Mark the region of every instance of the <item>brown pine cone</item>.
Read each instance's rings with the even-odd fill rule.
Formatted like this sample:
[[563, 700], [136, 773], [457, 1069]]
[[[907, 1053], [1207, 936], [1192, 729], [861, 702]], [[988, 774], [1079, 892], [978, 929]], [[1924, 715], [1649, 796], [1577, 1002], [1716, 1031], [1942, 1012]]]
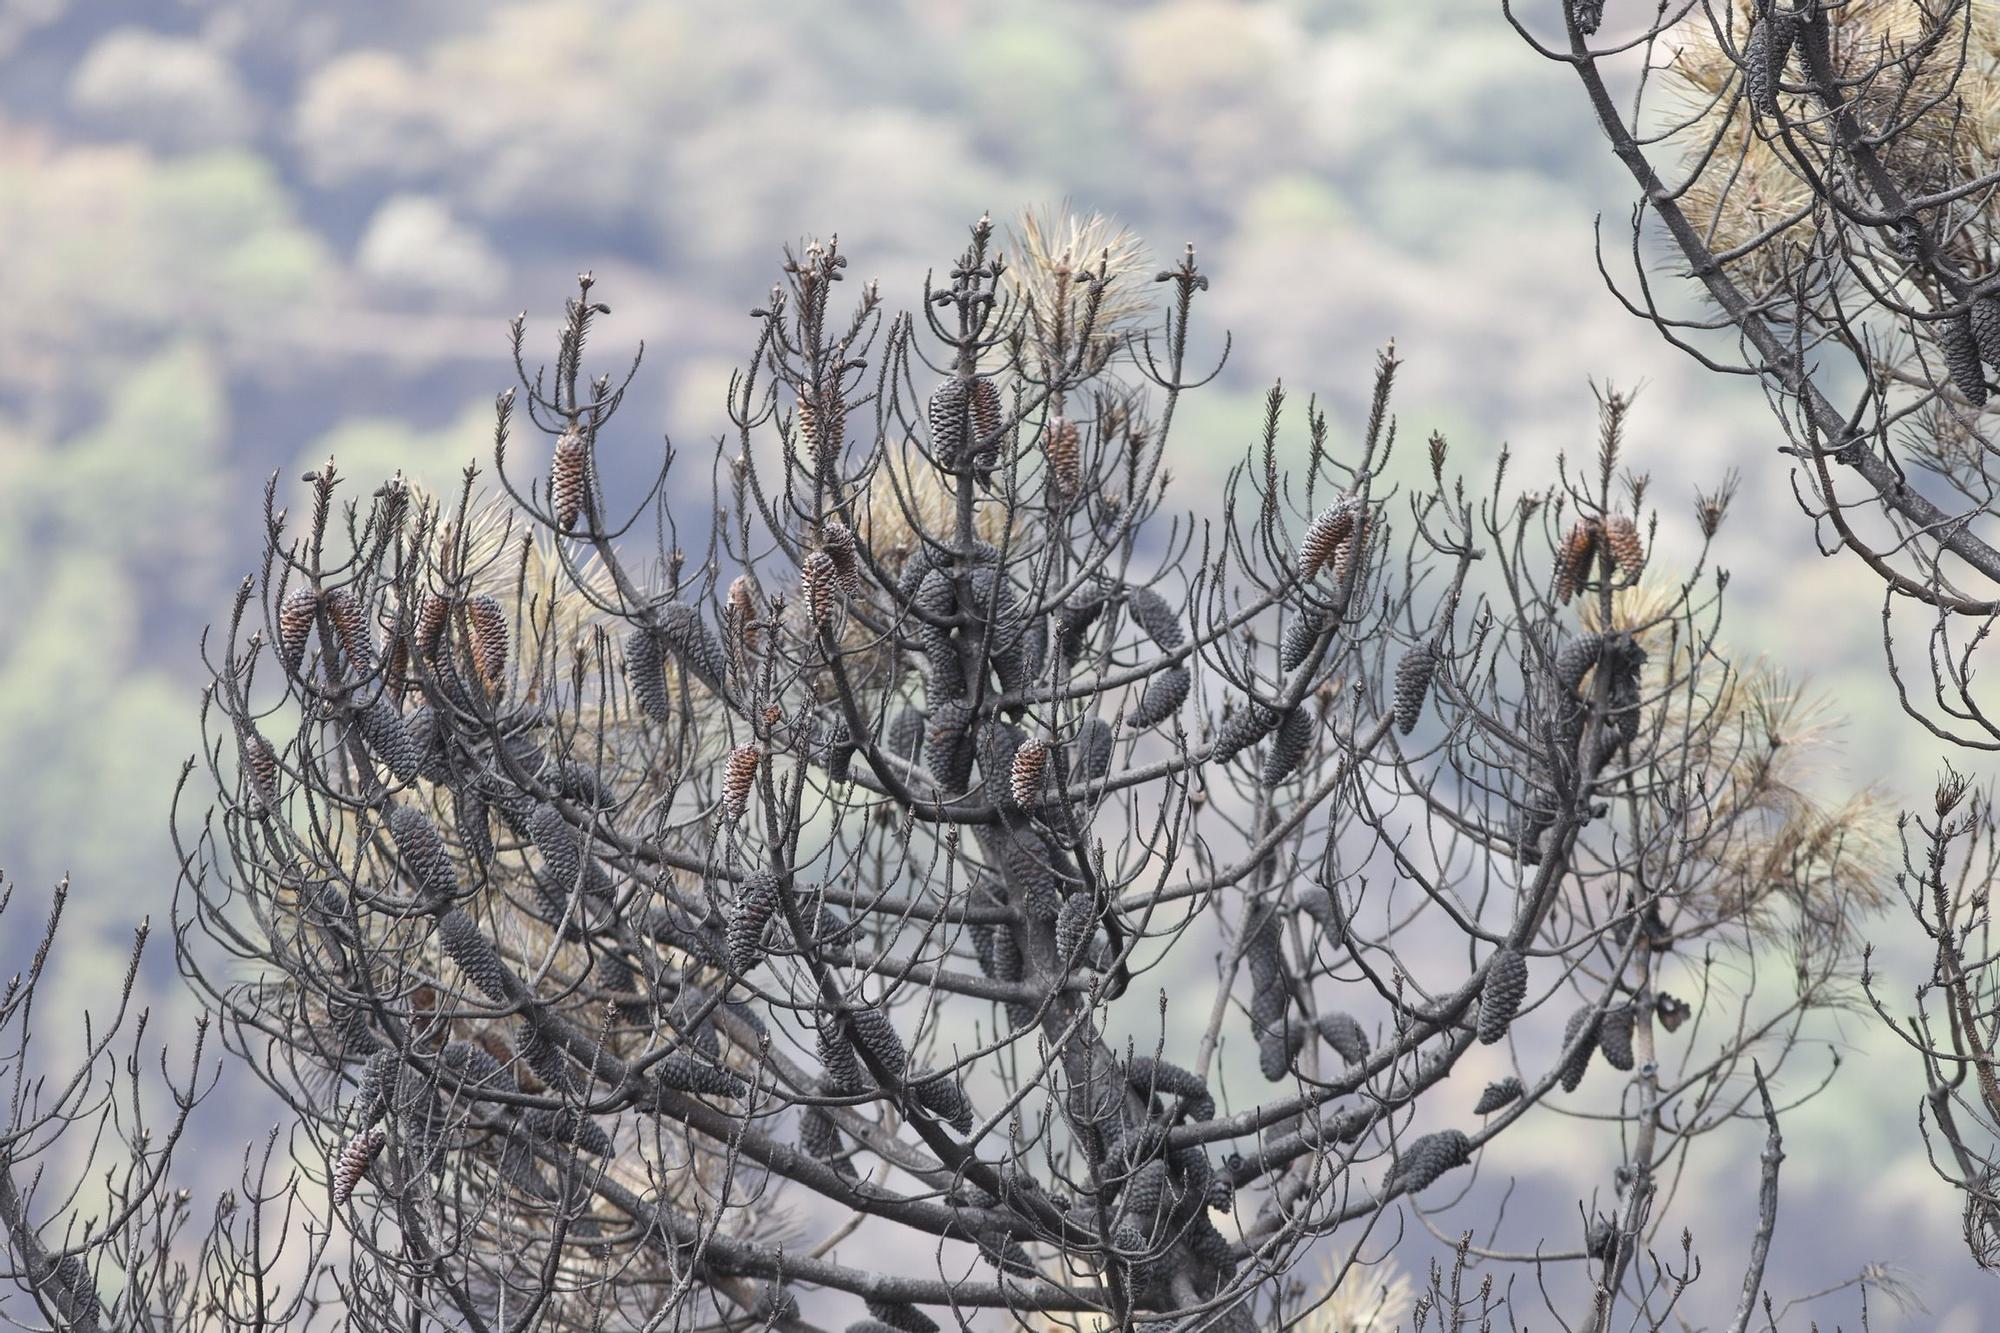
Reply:
[[1600, 532], [1597, 520], [1585, 518], [1576, 520], [1557, 553], [1554, 594], [1558, 603], [1566, 605], [1590, 576], [1592, 564], [1597, 554]]
[[760, 748], [752, 743], [733, 747], [726, 760], [723, 787], [723, 812], [730, 821], [738, 820], [747, 812], [762, 754]]
[[1021, 745], [1013, 755], [1010, 776], [1010, 794], [1015, 805], [1024, 810], [1032, 810], [1039, 801], [1043, 776], [1050, 752], [1048, 743], [1040, 738], [1033, 738]]
[[1053, 488], [1063, 497], [1075, 497], [1081, 489], [1081, 462], [1080, 433], [1076, 423], [1061, 415], [1050, 417], [1044, 436], [1044, 451], [1047, 456]]
[[302, 668], [308, 639], [312, 629], [318, 606], [318, 596], [311, 588], [300, 587], [287, 592], [281, 604], [277, 619], [277, 644], [280, 661], [288, 675], [296, 677]]
[[336, 1207], [343, 1206], [348, 1202], [357, 1184], [386, 1144], [386, 1135], [381, 1128], [370, 1128], [350, 1139], [337, 1156], [332, 1170], [331, 1187], [332, 1202]]
[[1630, 516], [1616, 514], [1604, 521], [1603, 540], [1619, 570], [1629, 578], [1636, 579], [1645, 564], [1645, 551], [1635, 522]]
[[467, 604], [466, 611], [470, 634], [469, 648], [481, 681], [490, 692], [498, 693], [504, 684], [508, 655], [508, 624], [498, 601], [489, 595], [478, 595]]
[[802, 603], [812, 624], [821, 628], [830, 627], [836, 609], [840, 577], [836, 561], [826, 550], [808, 552], [801, 564], [800, 590]]
[[1298, 574], [1302, 581], [1310, 580], [1334, 558], [1338, 549], [1351, 535], [1355, 526], [1357, 505], [1351, 496], [1342, 496], [1317, 516], [1309, 526], [1301, 542], [1297, 560]]
[[557, 527], [564, 532], [572, 531], [585, 509], [588, 496], [588, 449], [582, 431], [572, 426], [560, 436], [555, 447], [551, 466], [550, 495]]
[[828, 519], [821, 527], [821, 547], [832, 559], [838, 575], [841, 590], [850, 597], [859, 595], [862, 588], [855, 536], [845, 523], [837, 519]]

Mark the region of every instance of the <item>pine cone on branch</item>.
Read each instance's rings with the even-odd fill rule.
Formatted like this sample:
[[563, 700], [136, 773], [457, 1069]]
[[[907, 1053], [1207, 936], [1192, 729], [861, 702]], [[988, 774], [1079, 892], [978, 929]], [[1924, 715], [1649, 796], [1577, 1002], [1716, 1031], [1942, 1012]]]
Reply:
[[1491, 959], [1481, 993], [1477, 1038], [1482, 1044], [1493, 1045], [1503, 1040], [1526, 995], [1528, 980], [1528, 967], [1525, 957], [1513, 949], [1504, 949]]
[[1050, 754], [1050, 748], [1046, 740], [1034, 737], [1020, 746], [1013, 755], [1009, 780], [1010, 794], [1014, 805], [1023, 810], [1032, 810], [1039, 804], [1043, 777]]
[[1417, 645], [1404, 655], [1396, 668], [1393, 693], [1393, 719], [1399, 734], [1408, 735], [1418, 722], [1437, 667], [1437, 658], [1434, 650], [1428, 642]]
[[1333, 560], [1338, 550], [1353, 534], [1357, 519], [1358, 505], [1353, 497], [1343, 495], [1320, 513], [1308, 527], [1301, 543], [1297, 559], [1298, 576], [1302, 582], [1310, 581]]
[[551, 464], [550, 495], [556, 525], [561, 532], [572, 532], [585, 510], [588, 498], [588, 448], [584, 434], [578, 427], [572, 426], [561, 434], [555, 447]]
[[1487, 1084], [1473, 1110], [1476, 1115], [1484, 1116], [1503, 1109], [1521, 1098], [1524, 1093], [1523, 1085], [1517, 1077], [1510, 1076], [1501, 1080]]
[[1982, 367], [1982, 359], [1970, 311], [1963, 312], [1929, 325], [1942, 355], [1952, 384], [1974, 407], [1983, 407], [1987, 400], [1988, 391]]
[[1558, 603], [1566, 605], [1589, 577], [1599, 549], [1600, 526], [1595, 519], [1580, 518], [1573, 525], [1558, 551], [1554, 594]]
[[1411, 1144], [1385, 1177], [1381, 1193], [1385, 1196], [1398, 1191], [1414, 1194], [1423, 1190], [1447, 1172], [1470, 1162], [1471, 1142], [1462, 1131], [1445, 1130], [1422, 1136]]
[[352, 1137], [342, 1148], [336, 1158], [331, 1175], [331, 1198], [335, 1207], [346, 1206], [358, 1183], [386, 1144], [386, 1134], [381, 1128], [369, 1128]]
[[748, 810], [762, 756], [761, 748], [753, 744], [742, 744], [733, 748], [726, 758], [722, 789], [722, 808], [725, 818], [731, 822], [739, 821]]

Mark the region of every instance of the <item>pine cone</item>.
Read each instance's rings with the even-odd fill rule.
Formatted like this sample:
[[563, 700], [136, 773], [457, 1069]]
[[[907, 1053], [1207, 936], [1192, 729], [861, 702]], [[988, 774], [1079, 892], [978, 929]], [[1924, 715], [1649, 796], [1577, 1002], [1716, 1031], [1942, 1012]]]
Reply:
[[1100, 718], [1094, 716], [1085, 720], [1079, 729], [1074, 748], [1082, 776], [1087, 781], [1101, 780], [1109, 773], [1115, 745], [1115, 739], [1110, 725]]
[[887, 753], [912, 763], [917, 762], [921, 756], [927, 723], [923, 713], [914, 707], [904, 707], [891, 724], [882, 744]]
[[709, 631], [695, 608], [679, 601], [660, 607], [657, 613], [659, 632], [680, 666], [717, 694], [723, 694], [727, 667], [727, 656], [720, 644]]
[[413, 619], [412, 650], [416, 657], [427, 661], [433, 659], [447, 622], [449, 607], [445, 599], [426, 589], [419, 596]]
[[1774, 118], [1778, 113], [1778, 99], [1782, 77], [1797, 36], [1797, 20], [1789, 14], [1773, 12], [1754, 20], [1744, 51], [1746, 94], [1752, 106], [1761, 115]]
[[259, 814], [275, 813], [279, 805], [278, 785], [279, 765], [276, 753], [270, 743], [253, 725], [244, 723], [238, 729], [239, 753], [243, 772], [248, 781], [253, 811]]
[[839, 519], [828, 519], [821, 525], [820, 534], [821, 547], [833, 561], [841, 591], [850, 597], [860, 596], [862, 586], [856, 539], [851, 529]]
[[432, 902], [443, 903], [455, 899], [460, 891], [450, 856], [437, 829], [428, 816], [411, 803], [396, 803], [389, 808], [387, 822], [391, 835], [408, 874], [418, 890]]
[[665, 653], [661, 641], [648, 629], [641, 627], [632, 632], [625, 641], [626, 668], [634, 699], [644, 715], [658, 722], [665, 722], [670, 716], [670, 699], [664, 672]]
[[1608, 636], [1600, 634], [1588, 634], [1568, 641], [1557, 652], [1554, 663], [1554, 672], [1557, 683], [1564, 696], [1572, 700], [1579, 699], [1582, 680], [1599, 663]]
[[833, 1168], [838, 1174], [849, 1179], [855, 1178], [856, 1172], [845, 1154], [844, 1142], [830, 1115], [823, 1108], [808, 1105], [802, 1112], [799, 1135], [800, 1148], [809, 1156]]
[[1605, 5], [1604, 0], [1571, 0], [1571, 12], [1579, 32], [1586, 37], [1594, 35], [1600, 26]]
[[481, 681], [489, 692], [497, 694], [504, 685], [508, 656], [508, 628], [506, 619], [498, 601], [489, 595], [478, 595], [467, 603], [466, 612], [470, 635], [469, 648]]
[[1475, 1107], [1475, 1115], [1484, 1116], [1500, 1110], [1520, 1099], [1524, 1092], [1523, 1086], [1517, 1077], [1510, 1076], [1499, 1081], [1487, 1084]]
[[1330, 570], [1334, 583], [1344, 589], [1350, 587], [1350, 578], [1357, 584], [1361, 579], [1352, 572], [1364, 567], [1373, 525], [1367, 513], [1357, 513], [1350, 533], [1337, 546], [1330, 565]]
[[1164, 1060], [1142, 1057], [1133, 1060], [1128, 1067], [1127, 1080], [1129, 1085], [1143, 1096], [1161, 1094], [1176, 1097], [1188, 1117], [1199, 1122], [1211, 1120], [1215, 1111], [1215, 1101], [1205, 1082], [1192, 1072]]
[[1636, 1011], [1628, 1004], [1614, 1007], [1606, 1012], [1600, 1022], [1598, 1033], [1598, 1046], [1608, 1063], [1616, 1070], [1627, 1073], [1634, 1068], [1635, 1058], [1632, 1043]]
[[1024, 810], [1032, 810], [1039, 802], [1043, 777], [1050, 752], [1049, 744], [1041, 738], [1034, 738], [1019, 747], [1013, 755], [1010, 777], [1010, 793], [1015, 805]]
[[1293, 671], [1305, 661], [1325, 626], [1325, 616], [1317, 611], [1305, 610], [1289, 622], [1281, 639], [1280, 660], [1281, 669], [1287, 672]]
[[865, 1305], [872, 1317], [900, 1333], [940, 1333], [939, 1325], [909, 1304], [889, 1301], [868, 1300]]
[[338, 1207], [346, 1205], [360, 1180], [386, 1144], [386, 1134], [379, 1128], [370, 1128], [356, 1135], [343, 1146], [336, 1158], [331, 1175], [331, 1195], [334, 1206]]
[[317, 615], [318, 597], [311, 588], [301, 587], [289, 590], [281, 603], [277, 618], [277, 645], [279, 659], [288, 676], [296, 678], [302, 669], [307, 643]]
[[374, 648], [368, 629], [366, 614], [359, 600], [348, 587], [331, 589], [321, 598], [320, 605], [333, 629], [341, 653], [357, 671], [368, 671], [374, 660]]
[[1154, 674], [1149, 680], [1139, 702], [1127, 719], [1128, 726], [1135, 730], [1145, 730], [1158, 725], [1175, 715], [1185, 702], [1191, 689], [1191, 677], [1186, 668], [1177, 665], [1168, 667]]
[[962, 699], [951, 699], [937, 703], [932, 712], [926, 739], [927, 763], [935, 779], [949, 793], [963, 792], [970, 784], [976, 749], [969, 732], [973, 711]]
[[801, 601], [812, 624], [819, 629], [831, 628], [837, 606], [839, 573], [835, 559], [825, 549], [807, 553], [801, 564], [800, 585]]
[[496, 951], [467, 913], [455, 908], [443, 914], [438, 923], [438, 938], [443, 949], [481, 994], [498, 1005], [510, 1000], [508, 970]]
[[1344, 495], [1319, 514], [1308, 527], [1301, 543], [1297, 559], [1298, 576], [1302, 582], [1311, 580], [1334, 558], [1339, 547], [1351, 537], [1356, 523], [1358, 505], [1353, 497]]
[[1265, 788], [1275, 788], [1283, 784], [1304, 758], [1316, 733], [1316, 724], [1312, 712], [1308, 707], [1300, 706], [1289, 711], [1280, 723], [1266, 753], [1260, 776]]
[[[759, 629], [753, 584], [748, 574], [736, 576], [731, 583], [724, 612], [725, 626], [732, 645], [742, 660], [747, 661], [755, 654], [759, 640]], [[851, 544], [852, 536], [850, 531], [847, 537]]]
[[1178, 614], [1163, 596], [1150, 587], [1136, 586], [1127, 588], [1126, 604], [1133, 618], [1162, 652], [1172, 652], [1181, 647], [1185, 639]]
[[971, 381], [970, 398], [971, 425], [978, 444], [986, 451], [992, 451], [997, 444], [997, 437], [1001, 429], [1004, 415], [1001, 394], [996, 384], [988, 378], [977, 378]]
[[2000, 299], [1992, 295], [1981, 295], [1973, 299], [1970, 305], [1969, 316], [1975, 343], [1982, 363], [2000, 369]]
[[1080, 432], [1075, 422], [1061, 415], [1054, 415], [1048, 420], [1042, 445], [1048, 462], [1051, 490], [1064, 499], [1077, 497], [1082, 487]]
[[562, 532], [572, 531], [585, 509], [588, 496], [588, 450], [583, 431], [573, 426], [563, 432], [556, 444], [551, 465], [550, 496], [557, 527]]
[[1103, 593], [1086, 589], [1064, 604], [1056, 613], [1058, 647], [1066, 663], [1074, 665], [1081, 659], [1087, 646], [1087, 632], [1103, 612], [1105, 601]]
[[1988, 392], [1981, 364], [1981, 357], [1970, 312], [1962, 312], [1947, 319], [1931, 323], [1930, 327], [1944, 360], [1951, 381], [1963, 396], [1976, 407], [1983, 406], [1987, 400]]
[[1575, 1092], [1587, 1071], [1596, 1044], [1598, 1019], [1593, 1006], [1587, 1005], [1573, 1013], [1566, 1026], [1563, 1042], [1564, 1060], [1561, 1072], [1561, 1084], [1565, 1092]]
[[1425, 1135], [1414, 1141], [1386, 1175], [1381, 1192], [1383, 1196], [1399, 1191], [1415, 1194], [1426, 1188], [1447, 1172], [1470, 1161], [1471, 1143], [1462, 1131], [1446, 1130]]
[[580, 887], [587, 895], [603, 887], [601, 869], [587, 849], [587, 833], [566, 819], [552, 804], [543, 802], [535, 804], [528, 818], [528, 835], [541, 857], [546, 874], [566, 905], [569, 894]]
[[943, 467], [952, 468], [963, 462], [969, 426], [968, 418], [969, 392], [965, 380], [954, 376], [944, 379], [933, 391], [928, 402], [927, 413], [933, 451]]
[[839, 458], [844, 442], [844, 403], [836, 403], [836, 409], [822, 425], [818, 408], [810, 396], [801, 396], [797, 402], [798, 436], [803, 456], [814, 469], [824, 470], [833, 466]]
[[726, 759], [722, 790], [722, 808], [725, 818], [731, 822], [739, 820], [748, 810], [762, 754], [760, 748], [753, 744], [742, 744], [733, 748]]
[[1492, 958], [1481, 992], [1477, 1037], [1482, 1044], [1493, 1045], [1503, 1040], [1526, 995], [1529, 977], [1527, 961], [1523, 955], [1511, 948], [1502, 950]]
[[667, 1055], [656, 1067], [655, 1077], [662, 1087], [675, 1091], [704, 1095], [740, 1098], [748, 1092], [750, 1086], [734, 1072], [711, 1063], [688, 1052], [682, 1051]]
[[1058, 965], [1067, 969], [1081, 962], [1083, 950], [1094, 932], [1097, 919], [1096, 905], [1090, 895], [1079, 893], [1065, 899], [1058, 913], [1055, 926], [1055, 957]]
[[778, 907], [778, 883], [772, 875], [763, 872], [743, 882], [738, 888], [735, 909], [728, 921], [726, 938], [728, 956], [732, 970], [739, 976], [747, 975], [764, 956], [763, 939], [768, 924]]
[[1343, 1012], [1333, 1012], [1322, 1015], [1317, 1025], [1321, 1034], [1341, 1057], [1350, 1064], [1359, 1064], [1370, 1056], [1372, 1045], [1364, 1029], [1351, 1015]]
[[1566, 605], [1589, 577], [1598, 550], [1599, 526], [1594, 519], [1580, 518], [1574, 523], [1557, 553], [1554, 594], [1558, 603]]
[[973, 1108], [958, 1080], [945, 1072], [933, 1075], [912, 1077], [910, 1086], [916, 1101], [962, 1135], [970, 1134], [974, 1121]]
[[1603, 539], [1620, 571], [1630, 579], [1637, 579], [1645, 564], [1645, 551], [1634, 518], [1620, 514], [1604, 520]]
[[423, 756], [417, 744], [410, 735], [399, 712], [387, 692], [380, 692], [362, 707], [356, 720], [356, 728], [364, 745], [373, 756], [387, 767], [399, 782], [413, 782], [419, 775]]
[[1418, 644], [1402, 657], [1395, 671], [1393, 693], [1393, 719], [1399, 733], [1407, 735], [1412, 731], [1420, 718], [1437, 666], [1437, 656], [1428, 642]]
[[1217, 731], [1212, 752], [1213, 761], [1225, 764], [1243, 750], [1256, 743], [1277, 726], [1280, 720], [1278, 714], [1261, 703], [1252, 702], [1226, 716]]

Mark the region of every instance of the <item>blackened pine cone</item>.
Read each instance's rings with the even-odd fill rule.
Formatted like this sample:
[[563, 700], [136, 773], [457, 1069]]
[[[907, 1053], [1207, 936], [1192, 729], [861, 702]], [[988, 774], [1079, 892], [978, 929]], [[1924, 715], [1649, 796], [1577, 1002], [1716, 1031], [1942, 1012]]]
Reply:
[[427, 815], [410, 803], [396, 803], [389, 808], [387, 822], [393, 841], [415, 886], [433, 902], [449, 902], [458, 895], [459, 887], [449, 854], [437, 829]]
[[1573, 1013], [1566, 1025], [1563, 1042], [1564, 1060], [1561, 1071], [1561, 1084], [1565, 1092], [1574, 1092], [1580, 1084], [1588, 1069], [1592, 1054], [1596, 1047], [1598, 1017], [1593, 1006], [1587, 1005]]
[[1276, 712], [1260, 703], [1251, 702], [1234, 711], [1222, 721], [1215, 736], [1212, 758], [1217, 762], [1227, 762], [1243, 750], [1259, 741], [1277, 725], [1280, 719]]
[[947, 1123], [961, 1135], [970, 1133], [974, 1122], [973, 1108], [960, 1082], [950, 1074], [941, 1072], [933, 1075], [913, 1077], [911, 1089], [918, 1103]]
[[933, 451], [945, 467], [956, 467], [963, 461], [970, 425], [968, 419], [969, 391], [965, 380], [954, 376], [944, 379], [933, 391], [926, 407]]
[[1306, 660], [1325, 625], [1324, 614], [1306, 609], [1290, 621], [1281, 639], [1280, 660], [1281, 669], [1288, 672], [1296, 669]]
[[1525, 998], [1528, 984], [1528, 967], [1525, 957], [1513, 949], [1505, 949], [1493, 956], [1482, 988], [1477, 1033], [1478, 1040], [1484, 1044], [1496, 1044], [1502, 1040]]
[[1753, 25], [1744, 49], [1746, 94], [1752, 106], [1761, 115], [1774, 118], [1778, 112], [1778, 97], [1783, 74], [1797, 36], [1797, 20], [1793, 15], [1773, 11], [1758, 17]]
[[1471, 1143], [1462, 1131], [1444, 1130], [1422, 1136], [1413, 1142], [1391, 1169], [1384, 1180], [1382, 1193], [1386, 1195], [1398, 1191], [1414, 1194], [1426, 1188], [1447, 1172], [1470, 1161]]
[[1629, 1005], [1620, 1005], [1607, 1011], [1601, 1019], [1598, 1034], [1598, 1046], [1608, 1063], [1617, 1071], [1631, 1071], [1634, 1067], [1633, 1034], [1635, 1022], [1635, 1010]]
[[761, 873], [742, 883], [738, 889], [735, 906], [727, 924], [726, 945], [731, 968], [740, 976], [747, 974], [763, 958], [765, 931], [778, 906], [778, 883], [770, 873]]
[[1975, 344], [1981, 361], [1989, 366], [2000, 368], [2000, 297], [1981, 295], [1971, 300], [1969, 316]]
[[1474, 1109], [1476, 1115], [1484, 1116], [1500, 1110], [1520, 1099], [1524, 1092], [1523, 1086], [1517, 1077], [1510, 1076], [1501, 1080], [1490, 1083], [1485, 1087]]
[[495, 1004], [509, 1001], [509, 973], [499, 955], [469, 915], [461, 909], [453, 908], [438, 920], [438, 935], [441, 946], [479, 992]]
[[1191, 689], [1191, 676], [1185, 667], [1174, 665], [1155, 673], [1148, 682], [1139, 702], [1127, 719], [1128, 725], [1135, 730], [1145, 730], [1162, 723], [1176, 714], [1185, 702]]
[[1205, 1082], [1192, 1072], [1162, 1059], [1140, 1057], [1131, 1061], [1127, 1073], [1127, 1083], [1142, 1095], [1163, 1094], [1177, 1098], [1190, 1119], [1207, 1122], [1215, 1112], [1215, 1101]]
[[1350, 1064], [1358, 1064], [1367, 1059], [1371, 1053], [1372, 1045], [1365, 1031], [1357, 1020], [1347, 1013], [1337, 1011], [1321, 1015], [1317, 1025], [1321, 1034], [1339, 1055]]
[[1260, 776], [1263, 785], [1271, 789], [1282, 785], [1304, 758], [1311, 745], [1316, 726], [1312, 708], [1302, 705], [1288, 711], [1278, 726], [1266, 753]]
[[1945, 320], [1935, 322], [1930, 325], [1952, 382], [1962, 395], [1975, 406], [1983, 406], [1987, 400], [1988, 392], [1981, 364], [1981, 357], [1970, 312], [1962, 312]]
[[1421, 715], [1437, 666], [1437, 656], [1429, 643], [1420, 643], [1405, 654], [1395, 670], [1393, 697], [1393, 719], [1399, 733], [1406, 735], [1413, 730]]
[[1165, 652], [1171, 652], [1181, 647], [1185, 639], [1178, 612], [1162, 595], [1150, 587], [1137, 586], [1128, 588], [1126, 596], [1127, 606], [1133, 618], [1158, 648]]
[[657, 611], [659, 632], [680, 666], [714, 692], [723, 694], [727, 665], [727, 655], [721, 644], [709, 631], [698, 610], [685, 603], [672, 601]]
[[1085, 720], [1079, 730], [1074, 746], [1082, 776], [1091, 781], [1102, 779], [1109, 773], [1115, 745], [1115, 737], [1109, 724], [1099, 717], [1092, 717]]

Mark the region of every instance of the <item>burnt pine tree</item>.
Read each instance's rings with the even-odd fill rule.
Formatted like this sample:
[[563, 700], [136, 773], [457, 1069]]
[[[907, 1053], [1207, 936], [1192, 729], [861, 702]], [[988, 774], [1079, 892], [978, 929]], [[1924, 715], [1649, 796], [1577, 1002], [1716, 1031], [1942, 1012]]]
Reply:
[[[1398, 438], [1388, 352], [1355, 422], [1273, 391], [1209, 522], [1168, 508], [1181, 400], [1214, 376], [1190, 349], [1207, 279], [1190, 251], [1154, 278], [1128, 240], [1093, 224], [1031, 224], [1010, 260], [984, 218], [914, 313], [892, 314], [833, 242], [800, 248], [760, 309], [712, 460], [663, 452], [651, 487], [623, 494], [602, 477], [644, 448], [616, 423], [627, 385], [586, 365], [603, 304], [586, 276], [540, 369], [514, 325], [516, 387], [498, 400], [493, 458], [449, 495], [320, 467], [298, 519], [267, 499], [265, 559], [208, 645], [207, 747], [177, 801], [179, 957], [228, 1051], [297, 1111], [291, 1179], [252, 1169], [230, 1208], [182, 1245], [160, 1142], [129, 1134], [128, 1186], [108, 1211], [30, 1187], [40, 1152], [92, 1109], [96, 1048], [58, 1106], [23, 1104], [0, 1145], [0, 1211], [27, 1301], [71, 1326], [624, 1329], [1269, 1328], [1293, 1319], [1464, 1330], [1562, 1317], [1572, 1327], [1668, 1327], [1702, 1303], [1741, 1329], [1760, 1316], [1783, 1157], [1776, 1110], [1824, 1083], [1813, 1012], [1849, 999], [1859, 919], [1886, 895], [1884, 839], [1868, 800], [1823, 809], [1793, 786], [1815, 719], [1781, 678], [1732, 663], [1719, 634], [1724, 575], [1708, 557], [1729, 491], [1697, 496], [1686, 555], [1663, 555], [1646, 480], [1621, 467], [1628, 400], [1601, 393], [1596, 448], [1515, 490], [1504, 452], [1468, 482], [1440, 438]], [[1712, 1132], [1745, 1118], [1764, 1126], [1753, 1228], [1702, 1265], [1674, 1210], [1678, 1177]], [[1616, 1165], [1559, 1229], [1531, 1236], [1505, 1214], [1510, 1130], [1556, 1117]], [[1443, 1255], [1412, 1307], [1369, 1306], [1393, 1250], [1410, 1266]]]
[[[2000, 525], [1991, 398], [2000, 344], [2000, 11], [1964, 0], [1736, 0], [1660, 7], [1553, 4], [1504, 11], [1528, 42], [1579, 77], [1590, 112], [1640, 189], [1631, 224], [1634, 277], [1620, 299], [1716, 371], [1755, 376], [1774, 412], [1774, 443], [1792, 462], [1793, 489], [1823, 548], [1854, 558], [1883, 589], [1885, 663], [1899, 706], [1936, 738], [1975, 754], [2000, 747], [2000, 724], [1976, 671], [2000, 604]], [[1992, 798], [1948, 769], [1932, 807], [1903, 818], [1901, 896], [1934, 961], [1929, 975], [1869, 987], [1877, 1011], [1908, 1043], [1928, 1076], [1919, 1116], [1937, 1170], [1964, 1194], [1966, 1240], [1981, 1266], [2000, 1266], [2000, 1086], [1991, 1073], [1999, 1044], [2000, 956], [1991, 940]]]

